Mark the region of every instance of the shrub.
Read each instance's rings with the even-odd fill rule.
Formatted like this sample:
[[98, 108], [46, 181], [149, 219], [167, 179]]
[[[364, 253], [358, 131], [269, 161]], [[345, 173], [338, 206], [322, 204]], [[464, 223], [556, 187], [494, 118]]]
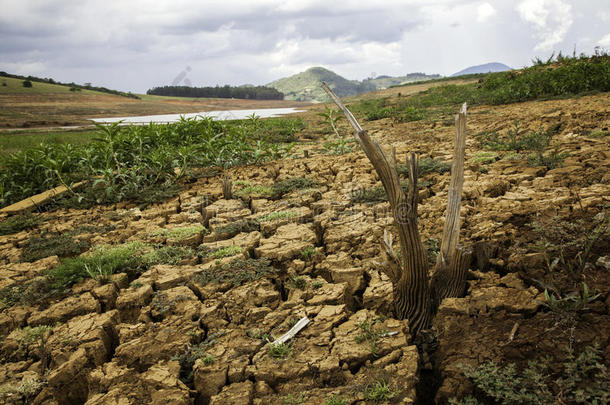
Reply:
[[[497, 403], [505, 405], [568, 403], [579, 403], [598, 404], [607, 403], [610, 398], [610, 374], [604, 362], [598, 347], [587, 347], [577, 356], [568, 348], [567, 357], [560, 370], [552, 368], [552, 359], [545, 358], [529, 361], [525, 369], [518, 371], [514, 363], [501, 366], [493, 362], [487, 362], [475, 367], [471, 366], [461, 366], [462, 370], [467, 377], [471, 379], [486, 397]], [[476, 399], [470, 397], [460, 401], [453, 399], [450, 403], [457, 404], [479, 404]]]
[[29, 88], [33, 87], [33, 85], [31, 81], [29, 80], [24, 80], [22, 83], [23, 87], [25, 88]]

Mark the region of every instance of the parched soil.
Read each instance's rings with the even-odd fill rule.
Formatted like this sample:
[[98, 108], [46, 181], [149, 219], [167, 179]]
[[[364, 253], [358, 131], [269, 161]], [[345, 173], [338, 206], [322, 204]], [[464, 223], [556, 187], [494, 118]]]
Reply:
[[[529, 360], [549, 356], [561, 361], [564, 349], [599, 345], [605, 364], [610, 364], [610, 249], [607, 230], [584, 252], [592, 226], [607, 217], [610, 200], [610, 138], [586, 136], [593, 130], [608, 130], [610, 122], [608, 93], [572, 99], [477, 107], [469, 109], [466, 171], [462, 207], [462, 243], [476, 247], [465, 297], [446, 300], [441, 306], [427, 341], [412, 341], [407, 322], [392, 318], [392, 286], [378, 267], [379, 245], [384, 229], [394, 231], [388, 203], [353, 203], [353, 196], [380, 183], [369, 161], [361, 151], [329, 156], [321, 147], [321, 128], [314, 110], [303, 116], [313, 125], [301, 135], [314, 140], [300, 147], [309, 153], [259, 166], [239, 167], [186, 184], [183, 192], [173, 200], [143, 209], [125, 203], [86, 210], [61, 210], [41, 214], [45, 220], [36, 229], [0, 237], [0, 289], [21, 285], [60, 263], [55, 255], [28, 264], [20, 259], [30, 236], [73, 233], [90, 245], [129, 243], [134, 241], [165, 246], [185, 246], [206, 251], [233, 246], [232, 256], [212, 259], [190, 257], [175, 265], [156, 265], [144, 272], [116, 274], [104, 285], [89, 278], [73, 286], [68, 294], [28, 305], [4, 308], [0, 314], [1, 355], [0, 387], [17, 387], [25, 381], [42, 381], [28, 400], [38, 404], [324, 404], [329, 398], [343, 398], [349, 404], [375, 403], [370, 399], [375, 388], [385, 384], [390, 399], [378, 403], [425, 404], [440, 403], [475, 392], [472, 382], [464, 376], [458, 364], [477, 365], [490, 360], [522, 366]], [[524, 131], [560, 124], [551, 144], [560, 153], [569, 153], [559, 168], [531, 167], [524, 158], [498, 159], [486, 164], [476, 158], [481, 150], [473, 135], [491, 129], [504, 134], [517, 120]], [[362, 123], [385, 148], [395, 147], [398, 162], [409, 152], [450, 162], [455, 131], [448, 116], [437, 120], [397, 123], [388, 119]], [[450, 173], [429, 173], [422, 178], [419, 211], [420, 230], [424, 240], [440, 239]], [[269, 185], [295, 176], [317, 180], [316, 187], [294, 190], [277, 199], [245, 195], [224, 201], [221, 184], [225, 176], [254, 185]], [[545, 287], [563, 296], [581, 290], [583, 281], [598, 297], [576, 311], [551, 310], [543, 304]], [[291, 340], [285, 356], [274, 357], [266, 340], [280, 337], [304, 316], [311, 322]], [[549, 249], [565, 245], [565, 260], [583, 257], [582, 267], [567, 269]], [[180, 238], [162, 230], [203, 225], [208, 229]], [[52, 327], [33, 340], [24, 338], [25, 330], [43, 325]], [[16, 403], [26, 397], [24, 393], [3, 396], [6, 403]], [[255, 230], [243, 226], [245, 220], [260, 220]], [[549, 261], [539, 246], [547, 241]], [[583, 246], [567, 243], [582, 238]]]
[[88, 94], [66, 94], [58, 93], [36, 94], [20, 94], [0, 94], [0, 127], [7, 128], [51, 127], [64, 126], [91, 125], [90, 118], [103, 118], [107, 117], [191, 113], [220, 110], [269, 108], [302, 107], [310, 104], [301, 102], [278, 100], [203, 99], [158, 97], [149, 97], [141, 100], [101, 93]]

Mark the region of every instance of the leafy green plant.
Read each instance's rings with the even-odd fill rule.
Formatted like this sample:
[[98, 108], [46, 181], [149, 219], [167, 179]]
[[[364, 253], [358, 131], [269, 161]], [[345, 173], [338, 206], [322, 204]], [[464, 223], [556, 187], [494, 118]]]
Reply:
[[367, 320], [362, 321], [358, 322], [356, 326], [359, 330], [358, 334], [355, 337], [355, 341], [358, 343], [368, 343], [370, 350], [373, 355], [377, 355], [378, 345], [380, 339], [388, 334], [388, 331], [385, 329], [376, 329], [375, 324], [379, 320], [371, 321]]
[[395, 386], [387, 381], [383, 380], [377, 380], [365, 387], [364, 395], [364, 399], [379, 402], [389, 400], [396, 397], [400, 392]]
[[291, 343], [277, 343], [269, 342], [268, 345], [269, 350], [269, 354], [273, 357], [279, 359], [285, 359], [292, 356], [293, 349]]
[[232, 246], [221, 247], [210, 252], [208, 256], [209, 257], [216, 259], [234, 256], [238, 254], [243, 252], [243, 249], [241, 247], [232, 245]]
[[152, 249], [151, 251], [141, 256], [141, 261], [148, 266], [152, 266], [158, 264], [166, 264], [175, 265], [188, 258], [195, 257], [196, 254], [192, 247], [184, 246], [163, 246], [161, 247]]
[[602, 295], [600, 293], [592, 294], [586, 283], [583, 283], [581, 292], [575, 292], [562, 296], [555, 292], [550, 293], [546, 288], [544, 292], [544, 301], [538, 301], [538, 302], [552, 311], [557, 312], [561, 312], [578, 311], [587, 309], [587, 305], [594, 301]]
[[[462, 365], [461, 368], [465, 375], [473, 381], [479, 390], [488, 398], [499, 404], [514, 405], [564, 403], [577, 403], [600, 404], [607, 403], [610, 398], [610, 375], [598, 347], [587, 347], [577, 356], [568, 348], [567, 358], [563, 363], [561, 369], [552, 368], [552, 358], [543, 358], [530, 361], [525, 369], [518, 371], [515, 365], [511, 363], [504, 366], [500, 366], [493, 362], [487, 362], [475, 367]], [[479, 404], [476, 399], [470, 397], [460, 401], [454, 399], [449, 403], [458, 404]]]
[[304, 248], [301, 252], [301, 256], [303, 260], [308, 261], [310, 261], [317, 253], [317, 252], [313, 246], [311, 246]]
[[[287, 139], [304, 126], [300, 119], [288, 121], [277, 119], [268, 123], [264, 119], [261, 123], [249, 121], [226, 122], [214, 121], [210, 118], [199, 117], [195, 119], [182, 119], [177, 123], [122, 126], [118, 123], [107, 125], [97, 125], [98, 136], [90, 143], [76, 146], [69, 144], [43, 144], [2, 157], [0, 176], [0, 204], [5, 205], [59, 185], [67, 186], [70, 194], [65, 203], [86, 205], [132, 200], [146, 204], [174, 194], [179, 188], [177, 181], [186, 176], [191, 176], [193, 168], [213, 166], [223, 167], [262, 162], [282, 157], [290, 153], [291, 144], [273, 143], [280, 138]], [[77, 190], [71, 186], [79, 180], [91, 180], [88, 184]]]
[[54, 288], [63, 288], [74, 284], [83, 279], [91, 276], [90, 272], [104, 277], [108, 277], [116, 272], [133, 271], [138, 269], [142, 263], [139, 259], [137, 253], [144, 249], [144, 244], [133, 242], [128, 244], [113, 246], [95, 246], [91, 254], [65, 260], [57, 267], [46, 272], [46, 274], [52, 281]]

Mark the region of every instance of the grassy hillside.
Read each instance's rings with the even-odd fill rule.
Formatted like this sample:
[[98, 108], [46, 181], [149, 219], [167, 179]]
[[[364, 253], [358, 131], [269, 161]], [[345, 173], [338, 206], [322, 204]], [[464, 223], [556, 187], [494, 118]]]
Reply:
[[285, 99], [290, 100], [318, 102], [328, 101], [328, 97], [321, 87], [321, 83], [325, 82], [341, 97], [352, 96], [367, 91], [375, 90], [374, 86], [363, 87], [363, 85], [357, 81], [351, 81], [344, 78], [331, 71], [321, 67], [314, 67], [305, 71], [289, 77], [280, 79], [266, 85], [276, 89], [285, 94]]
[[377, 89], [383, 89], [398, 85], [417, 82], [427, 80], [431, 80], [441, 78], [439, 74], [428, 75], [424, 73], [409, 73], [409, 74], [402, 76], [393, 77], [389, 76], [380, 76], [374, 79], [368, 79], [363, 81], [364, 84], [369, 84], [373, 85]]
[[[23, 87], [23, 81], [25, 80], [8, 77], [0, 77], [0, 94], [67, 94], [72, 93], [69, 86], [63, 85], [32, 81], [32, 87]], [[100, 92], [84, 89], [77, 92], [85, 94], [98, 94]]]

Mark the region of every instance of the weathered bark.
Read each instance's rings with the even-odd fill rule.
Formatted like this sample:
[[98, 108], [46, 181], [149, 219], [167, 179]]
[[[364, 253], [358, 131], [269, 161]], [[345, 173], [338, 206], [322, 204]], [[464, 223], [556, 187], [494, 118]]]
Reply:
[[233, 183], [229, 177], [225, 177], [222, 182], [222, 184], [223, 198], [227, 200], [233, 199], [232, 188]]
[[340, 108], [355, 131], [354, 136], [371, 162], [380, 178], [386, 192], [400, 240], [402, 263], [393, 250], [391, 234], [384, 232], [384, 238], [381, 242], [382, 252], [385, 259], [380, 268], [392, 281], [395, 315], [401, 319], [408, 319], [413, 334], [428, 327], [441, 300], [446, 297], [459, 295], [464, 289], [466, 272], [469, 264], [469, 255], [458, 247], [460, 222], [459, 214], [463, 181], [463, 163], [464, 157], [466, 104], [464, 104], [456, 121], [456, 144], [445, 228], [438, 260], [432, 280], [428, 277], [428, 266], [423, 245], [418, 231], [417, 218], [418, 192], [417, 188], [418, 174], [418, 159], [413, 152], [406, 158], [409, 169], [409, 186], [406, 194], [401, 187], [396, 166], [395, 151], [388, 157], [377, 142], [373, 141], [351, 113], [324, 82], [322, 86], [336, 104]]

